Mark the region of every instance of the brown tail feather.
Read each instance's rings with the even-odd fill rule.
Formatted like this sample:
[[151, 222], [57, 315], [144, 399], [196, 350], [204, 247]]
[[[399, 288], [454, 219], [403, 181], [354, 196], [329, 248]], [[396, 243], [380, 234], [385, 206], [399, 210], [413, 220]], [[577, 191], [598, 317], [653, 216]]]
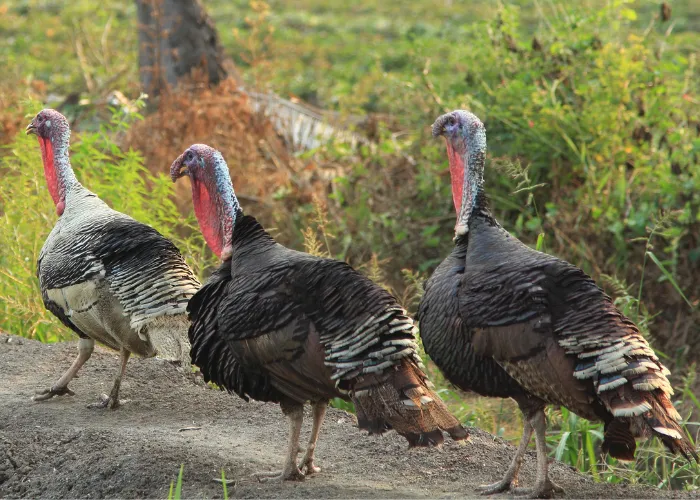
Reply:
[[444, 441], [443, 431], [448, 432], [455, 441], [467, 438], [468, 433], [450, 413], [438, 395], [428, 387], [432, 385], [427, 379], [421, 369], [411, 359], [405, 359], [399, 366], [383, 374], [370, 377], [366, 377], [354, 384], [351, 396], [356, 409], [359, 428], [367, 430], [372, 434], [380, 434], [390, 429], [394, 429], [408, 440], [410, 446], [438, 446]]
[[615, 419], [608, 423], [605, 428], [604, 440], [602, 446], [602, 451], [617, 459], [627, 461], [634, 461], [634, 457], [636, 448], [636, 443], [635, 438], [630, 430], [629, 422], [622, 419]]
[[[644, 419], [651, 430], [664, 444], [672, 453], [681, 453], [689, 463], [694, 459], [696, 463], [700, 463], [698, 455], [693, 445], [686, 435], [685, 431], [677, 421], [669, 415], [668, 407], [673, 408], [671, 403], [665, 394], [661, 393], [655, 395], [651, 411], [644, 415]], [[674, 408], [671, 415], [678, 415]]]
[[[636, 447], [635, 438], [646, 438], [653, 434], [660, 439], [670, 452], [683, 455], [690, 463], [693, 459], [700, 464], [696, 450], [679, 423], [680, 417], [665, 393], [661, 391], [651, 392], [630, 392], [625, 398], [619, 400], [613, 399], [613, 408], [617, 410], [630, 411], [634, 409], [649, 408], [644, 413], [625, 417], [618, 417], [608, 423], [605, 429], [605, 436], [602, 449], [613, 457], [623, 460], [633, 460]], [[623, 402], [628, 405], [623, 407]]]

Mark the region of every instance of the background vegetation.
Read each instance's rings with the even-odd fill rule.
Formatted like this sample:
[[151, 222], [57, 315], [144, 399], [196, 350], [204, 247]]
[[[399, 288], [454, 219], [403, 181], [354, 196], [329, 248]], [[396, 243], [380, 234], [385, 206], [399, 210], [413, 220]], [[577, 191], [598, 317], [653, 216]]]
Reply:
[[[700, 172], [697, 167], [700, 150], [700, 2], [671, 1], [672, 17], [664, 21], [656, 0], [593, 0], [576, 5], [558, 0], [510, 1], [381, 2], [377, 0], [205, 1], [225, 48], [240, 69], [247, 87], [298, 98], [349, 117], [371, 115], [367, 131], [376, 145], [353, 149], [339, 141], [300, 155], [280, 155], [266, 128], [245, 110], [245, 102], [229, 83], [214, 89], [192, 89], [162, 99], [143, 121], [137, 74], [137, 38], [134, 3], [128, 0], [86, 1], [0, 0], [0, 60], [6, 61], [0, 79], [0, 169], [0, 329], [50, 342], [71, 337], [42, 307], [34, 274], [36, 257], [56, 218], [46, 190], [36, 143], [19, 132], [43, 101], [60, 108], [74, 120], [73, 163], [80, 179], [114, 207], [148, 223], [175, 240], [201, 277], [215, 262], [195, 227], [185, 192], [175, 192], [165, 175], [171, 160], [192, 142], [209, 142], [224, 151], [245, 209], [259, 216], [287, 245], [328, 253], [357, 265], [392, 289], [409, 308], [415, 308], [423, 280], [449, 251], [454, 222], [443, 145], [429, 136], [429, 124], [444, 110], [462, 107], [475, 111], [487, 125], [490, 152], [487, 185], [496, 217], [521, 240], [572, 261], [594, 276], [640, 326], [673, 372], [679, 409], [695, 439], [700, 431], [695, 363], [700, 356]], [[665, 488], [700, 488], [698, 471], [668, 456], [655, 439], [644, 444], [634, 465], [599, 457], [602, 429], [562, 410], [550, 411], [552, 454], [603, 481], [645, 482]], [[431, 375], [461, 419], [510, 439], [519, 436], [520, 418], [511, 403], [457, 394], [431, 366]]]

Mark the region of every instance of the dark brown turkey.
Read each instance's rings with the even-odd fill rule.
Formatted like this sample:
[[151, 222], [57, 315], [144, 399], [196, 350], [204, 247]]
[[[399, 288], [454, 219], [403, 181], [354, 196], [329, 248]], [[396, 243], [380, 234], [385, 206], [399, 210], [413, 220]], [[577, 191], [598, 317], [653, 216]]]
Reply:
[[633, 460], [636, 446], [635, 438], [656, 435], [672, 451], [697, 460], [697, 455], [679, 423], [681, 419], [669, 398], [674, 393], [666, 377], [668, 372], [633, 323], [618, 311], [609, 297], [583, 271], [565, 261], [529, 248], [504, 230], [490, 213], [482, 181], [487, 143], [484, 126], [474, 114], [460, 110], [440, 116], [433, 125], [433, 136], [445, 136], [452, 180], [453, 201], [457, 212], [455, 248], [427, 282], [418, 317], [425, 350], [450, 381], [461, 388], [487, 396], [515, 398], [524, 416], [523, 436], [516, 454], [503, 480], [483, 488], [485, 493], [504, 492], [517, 484], [518, 469], [534, 429], [539, 466], [533, 497], [550, 497], [558, 487], [548, 479], [544, 407], [548, 404], [564, 406], [582, 417], [605, 422], [603, 450], [615, 458]]
[[59, 218], [43, 245], [36, 265], [44, 306], [79, 336], [78, 356], [72, 365], [52, 387], [39, 391], [33, 398], [38, 402], [58, 395], [73, 394], [67, 385], [93, 353], [95, 340], [121, 353], [121, 364], [109, 395], [103, 395], [101, 402], [94, 406], [109, 406], [115, 409], [119, 404], [119, 390], [129, 357], [132, 353], [145, 357], [158, 356], [164, 359], [181, 362], [189, 368], [188, 321], [185, 310], [186, 304], [199, 287], [199, 283], [175, 245], [152, 228], [112, 209], [78, 181], [71, 167], [69, 156], [70, 127], [67, 119], [58, 111], [46, 109], [36, 115], [27, 128], [27, 133], [36, 135], [39, 141], [47, 184]]
[[233, 190], [227, 166], [221, 154], [208, 146], [199, 144], [189, 147], [171, 166], [171, 175], [174, 181], [187, 174], [191, 181], [195, 213], [206, 241], [223, 263], [187, 306], [192, 323], [189, 333], [192, 360], [202, 371], [204, 378], [244, 398], [279, 403], [290, 423], [288, 448], [282, 473], [273, 473], [265, 480], [296, 480], [304, 477], [296, 462], [305, 401], [310, 401], [315, 409], [310, 440], [301, 466], [308, 475], [319, 470], [314, 464], [314, 450], [329, 399], [340, 397], [355, 403], [359, 427], [373, 433], [382, 433], [392, 428], [405, 437], [411, 446], [428, 446], [443, 443], [443, 429], [455, 439], [464, 439], [468, 434], [431, 389], [432, 385], [424, 373], [415, 342], [413, 321], [391, 295], [343, 262], [320, 258], [286, 248], [275, 241], [254, 218], [243, 214]]

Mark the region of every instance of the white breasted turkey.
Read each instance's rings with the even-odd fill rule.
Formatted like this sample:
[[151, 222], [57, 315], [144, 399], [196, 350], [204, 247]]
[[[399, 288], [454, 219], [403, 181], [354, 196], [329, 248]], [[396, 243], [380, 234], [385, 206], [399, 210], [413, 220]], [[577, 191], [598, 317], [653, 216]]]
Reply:
[[[252, 216], [243, 214], [233, 189], [227, 165], [220, 153], [209, 146], [195, 143], [176, 159], [171, 168], [172, 180], [187, 176], [191, 179], [194, 209], [207, 244], [223, 260], [221, 265], [187, 306], [192, 324], [189, 334], [193, 364], [199, 366], [205, 378], [243, 398], [278, 403], [290, 422], [288, 447], [282, 473], [259, 474], [261, 480], [298, 480], [319, 470], [314, 464], [314, 450], [329, 399], [336, 397], [351, 400], [356, 408], [359, 427], [378, 434], [393, 429], [406, 438], [411, 446], [440, 445], [445, 430], [455, 439], [465, 439], [468, 433], [449, 412], [423, 371], [414, 338], [414, 323], [393, 296], [345, 263], [291, 250], [277, 243]], [[300, 467], [297, 462], [304, 403], [312, 402], [314, 418], [309, 445]]]
[[44, 306], [79, 336], [78, 355], [72, 365], [54, 385], [37, 393], [33, 399], [41, 402], [57, 395], [74, 394], [67, 385], [93, 353], [95, 340], [121, 353], [121, 364], [109, 396], [105, 395], [95, 406], [116, 408], [119, 404], [119, 388], [131, 353], [144, 357], [156, 356], [189, 365], [188, 321], [185, 309], [188, 301], [201, 285], [174, 244], [152, 228], [112, 209], [78, 181], [72, 169], [69, 158], [70, 127], [66, 118], [56, 110], [46, 109], [37, 114], [27, 128], [27, 133], [36, 135], [40, 146], [47, 184], [59, 218], [42, 248], [36, 265]]
[[680, 424], [681, 418], [669, 398], [674, 393], [666, 377], [669, 373], [634, 324], [617, 309], [610, 298], [583, 271], [565, 261], [529, 248], [500, 226], [489, 210], [483, 180], [487, 136], [482, 122], [471, 112], [459, 110], [440, 116], [433, 125], [433, 135], [445, 137], [452, 181], [453, 200], [457, 214], [454, 249], [427, 282], [418, 317], [424, 349], [454, 385], [486, 396], [515, 398], [524, 415], [523, 436], [510, 468], [500, 482], [483, 487], [486, 494], [505, 491], [515, 487], [522, 458], [534, 429], [538, 462], [534, 497], [550, 497], [559, 488], [548, 479], [544, 408], [547, 404], [562, 405], [582, 417], [606, 423], [602, 450], [621, 460], [633, 460], [636, 447], [635, 438], [657, 435], [670, 451], [697, 460], [697, 454]]

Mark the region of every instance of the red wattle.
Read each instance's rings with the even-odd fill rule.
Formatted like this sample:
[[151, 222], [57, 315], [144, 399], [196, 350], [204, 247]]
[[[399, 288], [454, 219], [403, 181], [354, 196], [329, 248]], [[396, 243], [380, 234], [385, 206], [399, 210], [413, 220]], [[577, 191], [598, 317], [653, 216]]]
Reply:
[[191, 179], [193, 186], [193, 200], [194, 210], [200, 226], [201, 231], [208, 245], [217, 256], [221, 257], [223, 246], [223, 237], [221, 233], [221, 223], [217, 212], [215, 203], [210, 194], [204, 182]]
[[[42, 137], [38, 137], [44, 168], [44, 172], [50, 194], [55, 204], [58, 206], [60, 199], [59, 193], [58, 178], [55, 166], [54, 160], [53, 145], [50, 140]], [[63, 210], [60, 211], [59, 215], [62, 215]]]
[[462, 201], [464, 174], [464, 161], [462, 156], [455, 151], [449, 140], [446, 139], [447, 149], [447, 154], [449, 162], [452, 190], [453, 201], [456, 213], [459, 215]]

